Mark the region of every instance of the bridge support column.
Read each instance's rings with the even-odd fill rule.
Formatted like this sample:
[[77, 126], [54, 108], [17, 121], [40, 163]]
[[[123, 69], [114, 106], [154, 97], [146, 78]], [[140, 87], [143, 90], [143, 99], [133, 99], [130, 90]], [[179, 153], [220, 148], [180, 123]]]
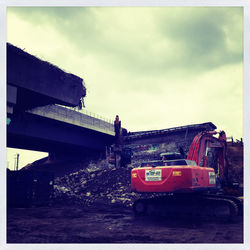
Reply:
[[122, 152], [121, 146], [115, 146], [114, 151], [115, 163], [115, 167], [118, 168], [121, 166], [121, 150]]

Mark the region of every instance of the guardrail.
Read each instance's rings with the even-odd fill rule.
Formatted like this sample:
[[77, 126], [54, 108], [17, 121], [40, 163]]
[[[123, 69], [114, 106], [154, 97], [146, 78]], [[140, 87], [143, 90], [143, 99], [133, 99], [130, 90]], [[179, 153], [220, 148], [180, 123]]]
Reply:
[[93, 113], [84, 111], [84, 114], [82, 111], [76, 110], [73, 108], [67, 107], [60, 105], [46, 105], [48, 106], [38, 107], [28, 111], [30, 113], [38, 115], [68, 123], [87, 128], [93, 130], [112, 135], [114, 136], [115, 135], [114, 130], [114, 126], [111, 120], [105, 119], [107, 120], [101, 119], [99, 119], [103, 117], [99, 116], [98, 116]]
[[88, 116], [102, 120], [109, 123], [113, 125], [114, 120], [113, 122], [112, 119], [106, 118], [102, 116], [89, 111], [85, 109], [80, 109], [76, 107], [70, 107], [57, 104], [54, 105], [58, 106], [68, 109], [78, 112], [82, 114], [88, 115]]

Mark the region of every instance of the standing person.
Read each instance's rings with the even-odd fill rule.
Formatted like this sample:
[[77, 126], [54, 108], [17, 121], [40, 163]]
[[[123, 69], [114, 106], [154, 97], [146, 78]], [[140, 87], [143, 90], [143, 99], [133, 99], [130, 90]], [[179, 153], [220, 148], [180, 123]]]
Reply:
[[114, 156], [115, 154], [115, 168], [120, 167], [121, 161], [121, 120], [120, 122], [119, 117], [117, 114], [114, 122], [115, 136], [115, 137]]
[[119, 144], [120, 140], [120, 136], [121, 122], [119, 119], [119, 117], [117, 114], [114, 122], [115, 134], [115, 140], [116, 144]]

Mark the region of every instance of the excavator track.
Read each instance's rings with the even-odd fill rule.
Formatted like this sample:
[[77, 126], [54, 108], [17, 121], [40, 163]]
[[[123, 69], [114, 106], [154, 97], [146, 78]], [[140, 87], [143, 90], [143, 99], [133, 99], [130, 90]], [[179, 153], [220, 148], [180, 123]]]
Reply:
[[233, 202], [237, 207], [238, 213], [237, 215], [242, 216], [243, 214], [243, 200], [237, 197], [233, 196], [226, 195], [220, 194], [208, 194], [204, 197], [206, 197], [210, 198], [208, 197], [214, 198], [229, 200]]
[[149, 199], [140, 199], [135, 202], [133, 206], [133, 209], [136, 216], [140, 215], [157, 216], [178, 217], [178, 218], [182, 217], [203, 218], [223, 219], [224, 220], [230, 221], [237, 217], [240, 213], [241, 206], [237, 199], [231, 197], [216, 195], [186, 195], [170, 195], [157, 197]]

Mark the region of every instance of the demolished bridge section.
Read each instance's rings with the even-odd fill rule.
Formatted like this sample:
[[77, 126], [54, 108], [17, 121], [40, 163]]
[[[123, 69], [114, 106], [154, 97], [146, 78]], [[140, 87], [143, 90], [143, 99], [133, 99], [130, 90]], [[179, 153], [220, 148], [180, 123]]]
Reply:
[[160, 160], [160, 153], [173, 152], [183, 152], [184, 155], [187, 155], [190, 146], [195, 136], [199, 133], [203, 131], [212, 131], [217, 128], [211, 121], [206, 123], [196, 124], [165, 129], [159, 130], [132, 132], [128, 133], [128, 135], [124, 137], [124, 147], [131, 149], [132, 153], [132, 162], [140, 164], [141, 161], [156, 160]]
[[20, 110], [25, 110], [50, 104], [59, 104], [73, 107], [78, 106], [86, 95], [86, 90], [83, 79], [75, 75], [66, 72], [48, 62], [41, 60], [17, 47], [7, 43], [7, 91], [8, 113], [13, 113], [13, 109], [17, 108]]

